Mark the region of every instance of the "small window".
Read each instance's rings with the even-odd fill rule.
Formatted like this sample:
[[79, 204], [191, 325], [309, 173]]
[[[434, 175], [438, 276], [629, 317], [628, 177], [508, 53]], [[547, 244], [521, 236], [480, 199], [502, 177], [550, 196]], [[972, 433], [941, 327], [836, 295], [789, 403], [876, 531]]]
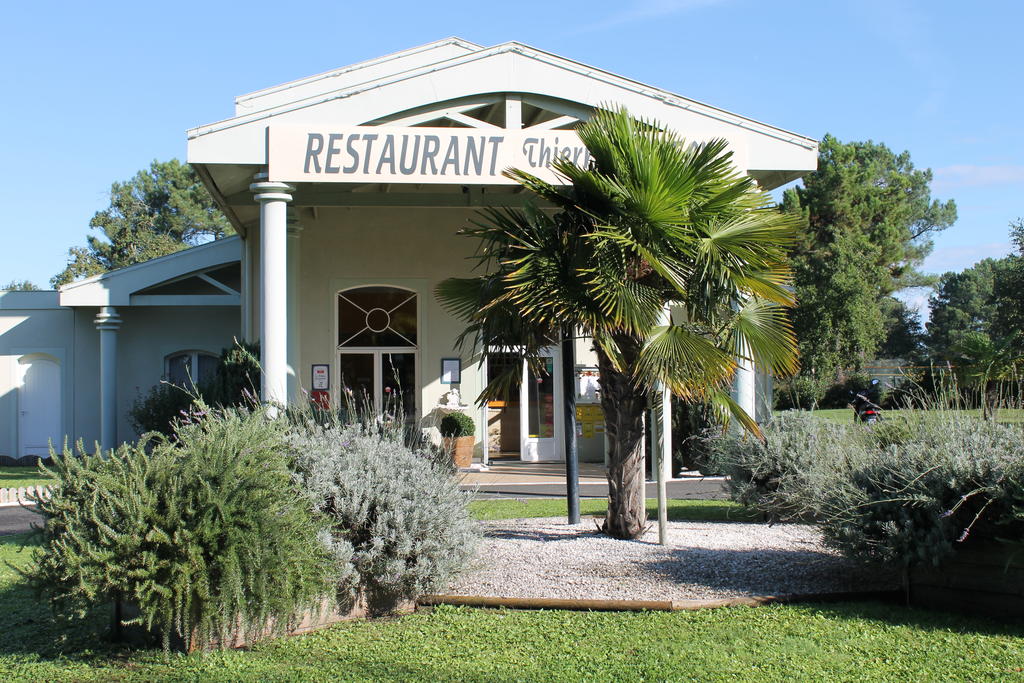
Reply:
[[165, 377], [166, 381], [177, 386], [186, 387], [196, 384], [202, 384], [212, 380], [215, 375], [219, 356], [201, 351], [184, 351], [169, 355], [165, 359]]

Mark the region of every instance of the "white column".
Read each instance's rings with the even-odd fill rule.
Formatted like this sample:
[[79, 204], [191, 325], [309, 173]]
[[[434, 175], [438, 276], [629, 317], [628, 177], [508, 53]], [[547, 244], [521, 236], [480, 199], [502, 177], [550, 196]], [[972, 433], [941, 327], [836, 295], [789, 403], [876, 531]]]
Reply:
[[94, 321], [100, 335], [100, 400], [101, 428], [100, 445], [104, 452], [117, 446], [117, 335], [121, 321], [114, 306], [103, 306]]
[[752, 361], [747, 358], [738, 358], [736, 371], [732, 389], [732, 398], [752, 419], [756, 419], [756, 380], [754, 367]]
[[299, 402], [302, 379], [300, 364], [300, 292], [299, 283], [301, 272], [300, 235], [302, 228], [297, 218], [289, 218], [287, 222], [287, 316], [288, 320], [287, 331], [287, 370], [288, 374], [287, 395], [290, 401]]
[[[484, 468], [489, 467], [489, 403], [485, 401], [481, 407], [481, 430], [482, 438], [481, 442], [482, 450], [482, 464]], [[488, 364], [485, 356], [481, 353], [481, 359], [478, 368], [479, 386], [481, 391], [488, 385]]]
[[288, 367], [287, 334], [288, 323], [287, 304], [287, 204], [292, 198], [289, 192], [293, 189], [286, 184], [273, 182], [258, 182], [249, 186], [260, 206], [260, 343], [263, 378], [262, 398], [267, 403], [283, 405], [287, 402]]
[[252, 242], [254, 238], [253, 232], [251, 230], [242, 241], [241, 268], [241, 290], [240, 294], [241, 310], [241, 330], [240, 337], [243, 341], [250, 342], [254, 341], [253, 316], [252, 306], [253, 302], [252, 289], [253, 283], [251, 273], [253, 255]]

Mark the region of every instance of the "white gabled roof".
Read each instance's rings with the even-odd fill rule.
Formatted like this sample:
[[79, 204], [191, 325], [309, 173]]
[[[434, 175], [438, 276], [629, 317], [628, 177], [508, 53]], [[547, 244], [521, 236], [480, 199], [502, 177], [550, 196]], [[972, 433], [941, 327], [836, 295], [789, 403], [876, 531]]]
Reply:
[[[238, 236], [232, 236], [154, 259], [70, 283], [58, 288], [60, 306], [124, 306], [133, 304], [132, 296], [137, 292], [202, 271], [240, 261], [241, 257], [241, 241]], [[216, 296], [190, 297], [168, 302], [180, 305], [239, 305], [239, 297], [226, 294], [222, 297]]]
[[[405, 59], [403, 53], [265, 90], [243, 97], [254, 103], [251, 110], [222, 121], [189, 130], [189, 162], [207, 164], [266, 164], [266, 147], [262, 139], [267, 123], [331, 123], [337, 125], [357, 125], [430, 103], [452, 100], [480, 93], [525, 92], [571, 100], [590, 107], [622, 102], [635, 115], [658, 119], [692, 140], [706, 136], [766, 138], [804, 151], [817, 149], [816, 140], [516, 42], [510, 42], [465, 53], [471, 43], [456, 40], [463, 54], [438, 61], [419, 63]], [[436, 58], [443, 55], [434, 48], [426, 54]]]
[[261, 111], [323, 93], [336, 91], [398, 72], [425, 66], [478, 51], [483, 47], [455, 37], [452, 37], [380, 57], [239, 96], [235, 98], [235, 117]]
[[520, 96], [545, 101], [556, 101], [570, 117], [585, 118], [594, 108], [621, 105], [638, 117], [659, 121], [689, 140], [727, 139], [734, 153], [733, 162], [769, 189], [797, 178], [817, 167], [817, 140], [513, 41], [487, 48], [456, 38], [451, 38], [237, 97], [234, 117], [188, 130], [188, 158], [237, 229], [244, 234], [246, 220], [254, 220], [247, 186], [268, 163], [267, 132], [269, 124], [336, 127], [385, 124], [404, 112], [417, 112], [481, 101], [489, 97]]

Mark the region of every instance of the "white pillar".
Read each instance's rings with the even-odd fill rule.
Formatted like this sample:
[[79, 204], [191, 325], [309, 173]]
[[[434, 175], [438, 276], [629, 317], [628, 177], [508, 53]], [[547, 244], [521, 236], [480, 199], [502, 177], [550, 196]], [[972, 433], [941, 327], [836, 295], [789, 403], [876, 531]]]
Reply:
[[[481, 407], [481, 430], [482, 438], [481, 442], [482, 448], [482, 464], [485, 468], [489, 467], [489, 406], [487, 401], [484, 401]], [[481, 353], [481, 360], [478, 367], [479, 373], [479, 386], [481, 391], [488, 385], [488, 364], [485, 356]]]
[[287, 368], [288, 375], [287, 394], [289, 401], [299, 402], [302, 385], [302, 378], [300, 366], [300, 314], [299, 281], [301, 273], [300, 236], [302, 228], [297, 218], [289, 218], [287, 222]]
[[732, 389], [732, 398], [751, 418], [756, 420], [756, 379], [754, 367], [752, 361], [747, 358], [738, 358], [736, 371]]
[[253, 326], [253, 297], [252, 293], [253, 281], [251, 272], [253, 256], [252, 241], [255, 238], [251, 230], [242, 241], [241, 268], [241, 290], [240, 294], [241, 310], [241, 339], [246, 342], [252, 342], [255, 338]]
[[287, 402], [288, 367], [287, 334], [288, 323], [287, 304], [287, 204], [292, 198], [289, 192], [293, 189], [286, 184], [266, 181], [253, 183], [250, 188], [260, 205], [260, 343], [263, 378], [262, 398], [267, 403], [283, 405]]
[[101, 416], [100, 445], [104, 452], [117, 446], [117, 335], [121, 321], [114, 306], [103, 306], [94, 321], [100, 335], [100, 410]]

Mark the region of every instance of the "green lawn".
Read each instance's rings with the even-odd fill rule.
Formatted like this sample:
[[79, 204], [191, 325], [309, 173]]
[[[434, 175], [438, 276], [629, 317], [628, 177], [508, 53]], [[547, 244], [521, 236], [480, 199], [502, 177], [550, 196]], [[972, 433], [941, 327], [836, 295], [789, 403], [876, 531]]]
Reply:
[[[853, 423], [853, 411], [849, 408], [844, 409], [820, 409], [813, 411], [816, 416], [840, 423]], [[1024, 409], [1000, 409], [997, 415], [997, 422], [1011, 424], [1019, 424], [1024, 423]], [[883, 411], [883, 418], [893, 419], [903, 415], [916, 413], [921, 411], [897, 410]], [[960, 411], [978, 418], [982, 418], [982, 411], [978, 409]]]
[[43, 476], [35, 466], [17, 467], [4, 466], [0, 468], [0, 488], [14, 488], [48, 484], [51, 480], [47, 477]]
[[674, 613], [607, 613], [483, 610], [445, 607], [396, 619], [344, 624], [313, 634], [261, 644], [250, 650], [187, 656], [118, 649], [95, 635], [108, 624], [105, 612], [60, 627], [3, 559], [24, 567], [29, 553], [19, 551], [26, 542], [26, 536], [0, 537], [0, 613], [4, 621], [0, 644], [0, 680], [37, 681], [364, 681], [397, 680], [427, 681], [584, 680], [840, 680], [873, 681], [940, 680], [1024, 680], [1024, 628], [1020, 626], [870, 603], [771, 606]]
[[[470, 503], [470, 511], [477, 520], [488, 520], [543, 517], [563, 517], [567, 515], [567, 506], [564, 499], [522, 500], [504, 499], [500, 500], [480, 500]], [[735, 503], [716, 500], [668, 500], [668, 518], [672, 521], [692, 520], [697, 521], [760, 521], [760, 516]], [[581, 501], [581, 514], [585, 516], [604, 516], [608, 502], [604, 499], [586, 499]], [[647, 499], [647, 508], [651, 519], [656, 519], [657, 511], [657, 499]]]

